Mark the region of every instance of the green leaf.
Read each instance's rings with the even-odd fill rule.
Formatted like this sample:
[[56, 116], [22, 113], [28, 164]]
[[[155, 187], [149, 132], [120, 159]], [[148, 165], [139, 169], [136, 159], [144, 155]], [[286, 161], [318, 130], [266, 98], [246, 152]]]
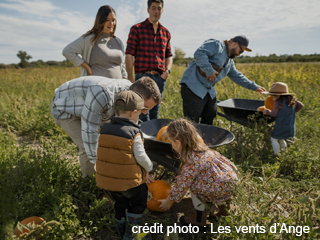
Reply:
[[308, 201], [309, 197], [307, 196], [301, 196], [295, 199], [295, 200], [301, 203], [306, 203]]
[[137, 236], [138, 239], [142, 239], [149, 233], [145, 233], [141, 232], [143, 233], [139, 233]]

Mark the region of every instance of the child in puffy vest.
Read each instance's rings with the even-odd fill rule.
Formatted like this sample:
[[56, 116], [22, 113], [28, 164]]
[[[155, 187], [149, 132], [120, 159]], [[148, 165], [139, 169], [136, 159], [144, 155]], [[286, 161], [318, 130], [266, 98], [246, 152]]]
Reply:
[[96, 178], [97, 186], [105, 190], [109, 190], [115, 202], [115, 212], [116, 228], [121, 239], [133, 239], [132, 227], [140, 224], [143, 213], [147, 206], [147, 200], [148, 190], [146, 182], [151, 177], [147, 174], [152, 170], [153, 165], [145, 151], [143, 143], [142, 134], [138, 125], [139, 116], [143, 110], [147, 110], [144, 105], [144, 99], [140, 94], [130, 90], [121, 92], [116, 96], [114, 105], [116, 117], [111, 117], [111, 123], [104, 124], [101, 129], [100, 134], [97, 153], [96, 172]]
[[271, 87], [269, 91], [263, 93], [271, 95], [274, 101], [274, 106], [273, 110], [264, 110], [263, 113], [270, 116], [275, 117], [275, 124], [273, 129], [271, 133], [271, 140], [273, 151], [274, 156], [276, 157], [280, 151], [287, 148], [287, 144], [286, 140], [294, 137], [295, 133], [295, 114], [301, 110], [304, 106], [301, 102], [296, 100], [293, 93], [289, 93], [287, 84], [280, 82], [275, 82]]
[[176, 178], [176, 182], [171, 191], [167, 199], [159, 200], [161, 203], [160, 208], [167, 210], [173, 202], [180, 202], [190, 188], [193, 205], [195, 209], [195, 214], [191, 217], [180, 217], [180, 223], [184, 225], [189, 225], [198, 226], [200, 230], [205, 230], [208, 211], [207, 212], [205, 202], [213, 203], [219, 206], [219, 210], [225, 212], [226, 202], [233, 194], [238, 179], [236, 173], [237, 169], [231, 161], [216, 151], [214, 151], [209, 148], [199, 140], [199, 135], [197, 131], [190, 121], [183, 119], [173, 121], [169, 124], [166, 130], [168, 138], [172, 144], [172, 148], [179, 154], [182, 165], [180, 169], [180, 173]]

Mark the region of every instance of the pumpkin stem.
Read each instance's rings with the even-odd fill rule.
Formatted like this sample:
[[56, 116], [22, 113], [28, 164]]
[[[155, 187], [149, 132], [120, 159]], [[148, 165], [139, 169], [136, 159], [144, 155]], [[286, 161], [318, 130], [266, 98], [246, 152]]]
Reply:
[[148, 191], [148, 196], [147, 201], [151, 201], [149, 200], [153, 199], [153, 195], [152, 192]]

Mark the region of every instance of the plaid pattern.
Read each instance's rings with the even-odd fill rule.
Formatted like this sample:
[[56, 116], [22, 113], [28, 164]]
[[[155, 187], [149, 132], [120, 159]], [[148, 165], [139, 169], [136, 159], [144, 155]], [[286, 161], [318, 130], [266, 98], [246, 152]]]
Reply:
[[81, 124], [82, 138], [87, 155], [91, 162], [96, 163], [96, 158], [97, 144], [99, 135], [98, 131], [102, 122], [109, 119], [113, 116], [114, 112], [112, 107], [114, 102], [114, 99], [120, 91], [128, 90], [131, 85], [131, 82], [125, 79], [111, 79], [99, 76], [85, 76], [74, 79], [65, 83], [55, 90], [55, 96], [52, 103], [51, 112], [54, 117], [58, 119], [67, 119], [73, 117], [71, 116], [81, 117]]
[[165, 71], [165, 58], [171, 57], [172, 55], [170, 43], [171, 35], [169, 31], [159, 23], [158, 29], [156, 34], [154, 34], [153, 26], [147, 18], [145, 21], [135, 25], [131, 27], [127, 43], [126, 54], [129, 54], [135, 57], [134, 63], [135, 73], [143, 73], [147, 71], [156, 70], [161, 73]]

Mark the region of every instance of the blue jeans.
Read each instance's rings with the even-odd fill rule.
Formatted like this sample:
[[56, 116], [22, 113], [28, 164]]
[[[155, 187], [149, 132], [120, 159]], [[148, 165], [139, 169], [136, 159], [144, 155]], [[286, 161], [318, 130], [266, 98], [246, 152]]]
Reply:
[[[144, 73], [138, 73], [135, 75], [135, 79], [136, 81], [142, 77], [145, 76], [149, 77], [155, 81], [159, 88], [161, 95], [162, 98], [165, 87], [166, 83], [166, 80], [162, 78], [160, 74], [155, 75]], [[158, 119], [159, 110], [160, 108], [160, 104], [158, 104], [155, 106], [150, 110], [149, 110], [147, 114], [142, 114], [139, 116], [140, 120], [144, 122], [147, 121], [154, 119]]]

